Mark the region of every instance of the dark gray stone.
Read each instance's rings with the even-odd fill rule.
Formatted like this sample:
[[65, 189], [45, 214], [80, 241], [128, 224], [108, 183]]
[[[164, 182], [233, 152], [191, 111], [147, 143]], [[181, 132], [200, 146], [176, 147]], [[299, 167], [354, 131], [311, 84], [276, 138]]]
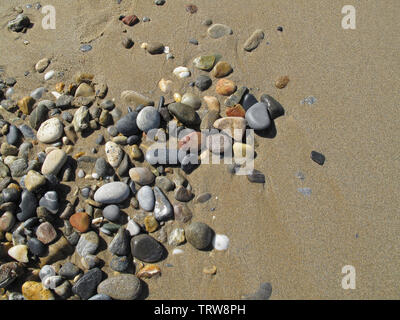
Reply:
[[93, 296], [96, 292], [96, 288], [100, 283], [102, 279], [102, 271], [98, 268], [94, 268], [85, 273], [75, 284], [72, 288], [73, 293], [78, 295], [81, 299], [86, 300]]
[[151, 263], [159, 261], [163, 258], [164, 254], [164, 247], [160, 243], [150, 236], [145, 234], [140, 235], [136, 236], [131, 239], [131, 245], [132, 255], [140, 260], [146, 262]]
[[247, 111], [245, 117], [248, 123], [249, 127], [255, 130], [264, 130], [268, 128], [271, 124], [272, 122], [265, 103], [259, 102], [254, 105], [248, 110]]
[[129, 113], [125, 116], [117, 121], [116, 126], [116, 130], [117, 128], [118, 132], [128, 137], [132, 135], [136, 135], [140, 133], [140, 131], [138, 127], [137, 126], [136, 121], [138, 114], [138, 113], [134, 111]]
[[112, 253], [119, 256], [124, 256], [129, 254], [129, 248], [130, 250], [129, 244], [129, 240], [127, 231], [125, 229], [121, 227], [118, 232], [109, 245], [108, 250]]

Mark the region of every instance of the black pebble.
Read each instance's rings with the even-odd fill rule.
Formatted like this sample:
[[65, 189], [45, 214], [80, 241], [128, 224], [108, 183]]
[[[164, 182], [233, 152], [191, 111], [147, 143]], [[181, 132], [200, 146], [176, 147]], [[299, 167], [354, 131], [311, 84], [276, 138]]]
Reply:
[[248, 175], [247, 176], [248, 180], [253, 183], [265, 183], [265, 175], [261, 172], [255, 169]]
[[280, 32], [283, 32], [283, 28], [284, 27], [280, 26], [276, 29]]
[[312, 151], [311, 154], [311, 159], [315, 162], [322, 166], [324, 164], [325, 160], [325, 156], [322, 154], [318, 152], [314, 151]]

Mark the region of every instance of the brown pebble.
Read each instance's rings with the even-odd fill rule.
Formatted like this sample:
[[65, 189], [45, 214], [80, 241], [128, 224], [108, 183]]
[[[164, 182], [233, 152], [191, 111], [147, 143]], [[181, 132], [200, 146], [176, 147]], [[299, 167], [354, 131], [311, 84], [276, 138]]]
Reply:
[[275, 86], [279, 89], [282, 89], [286, 87], [290, 80], [288, 76], [283, 76], [279, 77], [275, 82]]
[[231, 80], [223, 78], [218, 81], [216, 85], [216, 91], [218, 94], [227, 96], [232, 94], [236, 91], [236, 87], [235, 83]]
[[238, 104], [233, 107], [228, 107], [226, 110], [226, 115], [229, 117], [240, 117], [245, 118], [245, 114], [246, 112], [243, 107], [239, 104]]
[[56, 84], [55, 88], [57, 92], [62, 93], [65, 87], [65, 84], [62, 82], [60, 82]]
[[158, 229], [159, 225], [157, 221], [154, 216], [148, 215], [144, 220], [145, 227], [146, 231], [150, 233], [154, 232]]
[[139, 22], [139, 20], [137, 16], [135, 15], [131, 15], [124, 17], [122, 20], [123, 23], [129, 26], [132, 26]]
[[139, 278], [144, 278], [148, 279], [154, 277], [152, 276], [161, 275], [161, 270], [157, 265], [149, 264], [151, 265], [147, 265], [140, 269], [136, 276]]

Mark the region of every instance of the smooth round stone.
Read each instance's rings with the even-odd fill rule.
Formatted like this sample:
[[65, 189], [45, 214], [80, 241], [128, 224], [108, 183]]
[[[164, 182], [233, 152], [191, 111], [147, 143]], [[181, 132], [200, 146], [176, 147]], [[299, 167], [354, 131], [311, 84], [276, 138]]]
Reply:
[[140, 136], [136, 135], [131, 135], [133, 136], [129, 136], [127, 140], [127, 142], [129, 145], [133, 145], [139, 143], [140, 139]]
[[37, 239], [41, 241], [44, 244], [48, 244], [52, 242], [57, 237], [57, 233], [53, 226], [48, 222], [44, 222], [38, 227], [36, 231], [36, 235]]
[[24, 174], [28, 166], [28, 165], [27, 161], [23, 158], [19, 158], [15, 160], [9, 165], [12, 177], [22, 177]]
[[134, 220], [130, 219], [128, 222], [126, 229], [132, 237], [137, 235], [141, 232], [141, 228], [140, 227]]
[[156, 179], [155, 183], [157, 187], [158, 187], [165, 192], [167, 192], [172, 190], [175, 188], [175, 184], [169, 179], [167, 177], [161, 176], [157, 176]]
[[250, 128], [254, 129], [255, 130], [264, 130], [268, 128], [271, 124], [271, 119], [268, 112], [267, 105], [261, 102], [259, 102], [255, 104], [248, 110], [247, 111], [245, 117]]
[[260, 99], [261, 101], [262, 102], [266, 104], [270, 116], [273, 120], [279, 117], [284, 115], [285, 112], [284, 109], [281, 104], [272, 97], [270, 95], [264, 94], [263, 94]]
[[67, 155], [64, 150], [58, 149], [54, 149], [56, 150], [51, 151], [46, 157], [41, 169], [41, 173], [44, 175], [57, 175], [66, 162], [67, 160]]
[[163, 258], [165, 249], [160, 243], [150, 236], [145, 234], [144, 234], [133, 237], [131, 240], [131, 248], [133, 257], [145, 262], [152, 263], [159, 261]]
[[177, 67], [173, 70], [173, 74], [177, 76], [179, 78], [186, 78], [190, 76], [191, 74], [190, 70], [186, 67], [180, 66], [178, 67]]
[[230, 74], [233, 70], [231, 66], [228, 62], [223, 61], [219, 61], [214, 67], [211, 74], [215, 77], [217, 78], [221, 78], [226, 76]]
[[94, 268], [85, 273], [74, 285], [72, 288], [73, 293], [78, 295], [81, 299], [86, 300], [93, 296], [96, 292], [96, 288], [100, 283], [102, 279], [102, 271], [98, 268]]
[[49, 66], [50, 62], [51, 61], [47, 58], [43, 58], [36, 63], [35, 68], [38, 73], [40, 73], [44, 72], [47, 67]]
[[201, 75], [196, 78], [195, 85], [200, 91], [204, 91], [208, 89], [212, 84], [212, 81], [210, 77], [206, 75]]
[[212, 240], [212, 244], [214, 248], [215, 249], [219, 251], [223, 251], [228, 249], [229, 245], [229, 239], [226, 235], [216, 234], [215, 234]]
[[79, 274], [81, 270], [74, 264], [70, 262], [67, 262], [63, 264], [58, 273], [61, 276], [67, 279], [73, 279]]
[[207, 224], [200, 222], [194, 222], [189, 225], [189, 226], [185, 228], [185, 235], [188, 242], [197, 249], [201, 250], [207, 248], [210, 244], [212, 240], [213, 235], [213, 231], [212, 230]]
[[108, 204], [117, 204], [122, 202], [126, 200], [130, 195], [130, 191], [129, 187], [126, 183], [120, 182], [112, 182], [107, 184], [106, 184], [99, 188], [94, 195], [94, 200], [101, 203]]
[[112, 298], [107, 295], [103, 294], [97, 294], [88, 299], [89, 300], [112, 300]]
[[51, 276], [55, 276], [56, 274], [56, 272], [53, 266], [49, 265], [45, 265], [40, 269], [39, 273], [39, 277], [41, 280], [42, 281], [46, 279], [47, 277]]
[[80, 46], [80, 51], [84, 52], [88, 52], [88, 51], [92, 50], [92, 46], [88, 44], [85, 44]]
[[116, 300], [133, 300], [138, 298], [142, 290], [142, 286], [140, 281], [135, 275], [127, 274], [122, 274], [115, 277], [111, 277], [103, 281], [99, 284], [96, 291], [100, 294], [106, 295]]
[[181, 103], [187, 105], [191, 106], [194, 110], [196, 110], [200, 109], [201, 105], [201, 100], [197, 95], [190, 93], [185, 93], [182, 97]]
[[154, 175], [148, 168], [144, 167], [134, 167], [136, 168], [131, 168], [129, 171], [129, 175], [132, 180], [142, 186], [152, 184], [154, 181], [155, 177]]
[[224, 36], [229, 35], [233, 33], [232, 29], [228, 26], [221, 24], [214, 24], [208, 28], [207, 32], [211, 38], [216, 39], [220, 38]]
[[87, 212], [77, 212], [71, 216], [69, 220], [72, 227], [79, 231], [80, 232], [87, 232], [90, 226], [90, 218]]
[[120, 256], [122, 257], [116, 256], [114, 256], [111, 261], [110, 264], [110, 268], [115, 271], [119, 272], [123, 272], [128, 269], [129, 265], [129, 261], [127, 257], [125, 256]]
[[208, 71], [212, 69], [215, 63], [216, 59], [216, 57], [212, 55], [207, 55], [209, 56], [200, 56], [194, 59], [193, 62], [194, 67], [201, 70]]
[[55, 71], [53, 70], [51, 70], [47, 72], [44, 76], [44, 80], [47, 81], [53, 78], [55, 74]]
[[137, 116], [136, 123], [138, 128], [144, 132], [148, 132], [149, 130], [159, 128], [160, 124], [160, 115], [156, 108], [149, 106], [142, 109]]
[[16, 126], [15, 125], [11, 125], [9, 128], [9, 131], [6, 137], [7, 143], [12, 144], [10, 145], [15, 145], [18, 141], [20, 136], [20, 132]]
[[232, 145], [231, 138], [221, 133], [216, 133], [218, 134], [209, 135], [206, 139], [206, 145], [209, 151], [210, 151], [215, 154], [228, 153], [232, 150]]
[[155, 198], [153, 190], [148, 186], [142, 186], [144, 187], [140, 188], [137, 194], [137, 199], [141, 208], [146, 211], [152, 211], [154, 207], [155, 203]]
[[105, 147], [105, 151], [107, 158], [108, 161], [111, 166], [115, 168], [119, 166], [123, 158], [124, 153], [120, 146], [114, 142], [110, 141], [106, 143]]
[[199, 117], [193, 108], [187, 105], [180, 103], [172, 103], [168, 106], [168, 110], [180, 121], [184, 124], [190, 127], [197, 124], [201, 121]]
[[156, 186], [154, 188], [155, 201], [154, 213], [154, 217], [159, 221], [164, 221], [169, 219], [173, 217], [173, 208], [171, 204], [168, 199], [161, 190], [161, 189]]
[[91, 231], [81, 235], [81, 237], [80, 237], [77, 245], [76, 248], [77, 253], [82, 257], [84, 257], [88, 255], [93, 255], [96, 251], [99, 245], [99, 238], [95, 231]]
[[47, 120], [41, 124], [37, 133], [37, 137], [40, 142], [48, 144], [54, 142], [62, 137], [64, 131], [63, 130], [63, 125], [61, 121], [57, 118], [52, 118], [48, 120]]
[[204, 203], [208, 201], [210, 198], [211, 200], [211, 194], [209, 193], [203, 193], [199, 195], [198, 195], [196, 199], [197, 202], [200, 203]]
[[30, 218], [36, 215], [37, 200], [34, 194], [27, 190], [22, 191], [21, 200], [19, 207], [21, 211], [21, 212], [17, 213], [17, 219], [20, 221], [25, 221]]
[[89, 84], [85, 83], [81, 83], [77, 89], [75, 93], [75, 97], [87, 97], [95, 95], [95, 93], [93, 89]]
[[123, 134], [123, 135], [128, 137], [134, 135], [138, 135], [140, 132], [136, 122], [138, 114], [138, 113], [134, 111], [129, 113], [125, 116], [119, 120], [117, 121], [116, 126], [115, 126], [119, 133]]
[[103, 210], [103, 216], [108, 220], [112, 222], [119, 222], [122, 216], [121, 213], [120, 208], [116, 205], [107, 205]]
[[23, 263], [27, 263], [29, 262], [28, 253], [28, 247], [25, 245], [21, 244], [11, 247], [8, 251], [8, 255], [17, 261]]
[[14, 225], [16, 221], [16, 219], [12, 212], [6, 211], [0, 218], [0, 231], [5, 232], [10, 231]]
[[40, 200], [38, 205], [44, 207], [52, 213], [55, 214], [57, 213], [59, 208], [58, 195], [56, 191], [49, 191], [44, 194], [44, 195]]

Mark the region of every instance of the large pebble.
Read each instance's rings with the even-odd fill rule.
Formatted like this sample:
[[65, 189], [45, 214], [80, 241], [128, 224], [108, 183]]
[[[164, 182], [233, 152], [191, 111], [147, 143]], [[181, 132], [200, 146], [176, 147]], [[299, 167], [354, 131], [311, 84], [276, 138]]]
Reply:
[[155, 218], [159, 221], [164, 221], [169, 219], [173, 217], [173, 208], [168, 199], [160, 189], [156, 185], [154, 188], [155, 201], [154, 214]]
[[122, 227], [121, 227], [113, 239], [110, 243], [108, 247], [109, 251], [114, 254], [120, 256], [125, 256], [129, 254], [130, 245], [127, 231]]
[[192, 108], [196, 110], [200, 109], [201, 105], [201, 100], [197, 95], [190, 93], [185, 93], [182, 97], [181, 103], [187, 105], [191, 106]]
[[103, 217], [112, 222], [116, 222], [117, 223], [121, 221], [122, 215], [120, 209], [117, 205], [107, 205], [103, 210]]
[[214, 24], [208, 28], [207, 32], [211, 38], [217, 39], [227, 35], [229, 35], [233, 33], [232, 29], [230, 27], [223, 24]]
[[142, 286], [140, 281], [135, 275], [127, 274], [122, 274], [115, 277], [111, 277], [103, 281], [99, 284], [97, 288], [97, 292], [112, 298], [116, 300], [133, 300], [138, 298], [142, 290]]
[[98, 268], [94, 268], [85, 273], [74, 285], [72, 288], [73, 293], [78, 295], [81, 299], [86, 300], [93, 296], [96, 292], [97, 287], [100, 283], [102, 279], [102, 271]]
[[134, 257], [145, 262], [151, 263], [159, 261], [163, 258], [165, 250], [163, 246], [151, 236], [144, 234], [133, 237], [131, 240], [131, 249], [133, 257]]
[[131, 168], [129, 171], [129, 175], [132, 180], [140, 185], [144, 186], [145, 185], [149, 185], [153, 183], [155, 178], [154, 174], [147, 168], [145, 167], [134, 167], [136, 168]]
[[105, 151], [109, 164], [114, 168], [118, 167], [123, 159], [124, 153], [120, 146], [114, 142], [110, 141], [106, 143], [105, 147]]
[[130, 136], [139, 134], [140, 130], [137, 126], [137, 119], [138, 113], [134, 111], [133, 112], [129, 112], [128, 114], [117, 121], [116, 126], [115, 126], [119, 133], [123, 134], [123, 135], [128, 137]]
[[67, 155], [64, 150], [58, 149], [54, 149], [56, 150], [51, 151], [46, 157], [41, 169], [41, 173], [44, 175], [57, 175], [66, 162], [67, 160]]
[[245, 117], [250, 128], [254, 129], [255, 130], [263, 130], [268, 128], [271, 124], [271, 120], [270, 116], [268, 112], [267, 106], [265, 103], [259, 102], [254, 105], [248, 110], [247, 111]]
[[41, 124], [37, 133], [37, 137], [40, 142], [48, 144], [54, 142], [62, 137], [63, 133], [63, 125], [61, 121], [57, 118], [52, 118], [48, 120], [47, 120]]
[[99, 245], [99, 238], [95, 231], [91, 231], [86, 233], [82, 234], [76, 247], [76, 250], [78, 254], [82, 257], [84, 257], [88, 255], [91, 255], [95, 253]]
[[159, 128], [161, 119], [159, 113], [156, 108], [152, 107], [149, 106], [142, 109], [139, 113], [136, 120], [137, 126], [141, 131], [147, 132], [152, 129]]
[[141, 208], [146, 211], [152, 211], [154, 207], [155, 203], [155, 198], [153, 190], [148, 186], [142, 186], [144, 187], [140, 188], [137, 194], [137, 199]]
[[129, 186], [125, 183], [121, 182], [113, 182], [106, 184], [99, 188], [94, 195], [94, 200], [101, 203], [108, 204], [117, 204], [122, 202], [128, 198], [130, 194]]
[[12, 247], [8, 250], [8, 255], [17, 261], [23, 263], [27, 263], [29, 262], [28, 253], [28, 248], [26, 245], [20, 244], [21, 245], [16, 245]]
[[198, 69], [208, 71], [212, 69], [215, 63], [216, 59], [217, 58], [213, 55], [208, 55], [206, 56], [200, 56], [194, 59], [193, 62], [194, 67], [195, 67]]
[[199, 116], [197, 114], [193, 108], [187, 105], [180, 103], [173, 103], [168, 106], [168, 110], [180, 121], [184, 124], [190, 127], [191, 126], [199, 124], [200, 120]]
[[37, 239], [41, 241], [44, 244], [48, 244], [52, 242], [57, 237], [57, 233], [53, 226], [48, 222], [44, 222], [37, 228], [36, 233]]
[[197, 249], [201, 250], [207, 248], [211, 243], [213, 235], [213, 231], [212, 230], [207, 224], [200, 222], [194, 222], [189, 225], [189, 226], [185, 228], [185, 235], [188, 242]]

